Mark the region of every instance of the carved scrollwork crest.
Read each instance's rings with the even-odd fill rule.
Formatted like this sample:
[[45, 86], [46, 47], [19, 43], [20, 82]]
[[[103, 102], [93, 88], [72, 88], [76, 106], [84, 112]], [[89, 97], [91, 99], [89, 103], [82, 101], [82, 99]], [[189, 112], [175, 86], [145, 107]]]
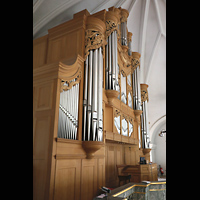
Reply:
[[69, 90], [75, 85], [79, 83], [81, 79], [81, 70], [80, 70], [76, 78], [75, 78], [71, 80], [65, 80], [67, 81], [63, 80], [61, 82], [61, 92], [64, 90], [65, 91]]
[[131, 60], [131, 67], [132, 65], [131, 69], [131, 73], [135, 72], [134, 71], [138, 66], [139, 65], [140, 67], [140, 60], [134, 58], [132, 59]]
[[148, 92], [144, 90], [141, 90], [141, 101], [142, 103], [147, 100], [148, 102]]
[[142, 103], [147, 100], [148, 101], [149, 100], [148, 97], [148, 90], [147, 92], [148, 85], [146, 84], [140, 84], [141, 90], [141, 101]]
[[94, 49], [96, 49], [106, 44], [104, 37], [104, 35], [98, 31], [92, 30], [88, 29], [90, 30], [86, 30], [85, 41], [85, 59], [89, 54], [89, 50]]
[[117, 117], [121, 115], [120, 111], [116, 109], [114, 111], [114, 117]]
[[118, 23], [117, 25], [114, 21], [110, 20], [107, 20], [106, 23], [106, 38], [114, 31], [116, 30], [118, 33]]

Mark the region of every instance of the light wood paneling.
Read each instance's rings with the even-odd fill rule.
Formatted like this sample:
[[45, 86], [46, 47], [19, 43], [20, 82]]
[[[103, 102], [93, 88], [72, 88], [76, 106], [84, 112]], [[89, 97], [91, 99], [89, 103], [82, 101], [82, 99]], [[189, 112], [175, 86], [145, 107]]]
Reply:
[[54, 199], [57, 200], [64, 200], [69, 199], [80, 200], [80, 181], [81, 175], [80, 177], [81, 171], [81, 160], [79, 159], [73, 159], [69, 160], [57, 160], [56, 172], [55, 177], [55, 194]]
[[42, 65], [46, 64], [46, 59], [48, 39], [48, 35], [46, 35], [33, 41], [33, 68], [37, 68], [42, 66]]
[[83, 159], [82, 161], [82, 165], [81, 182], [81, 200], [92, 199], [96, 194], [97, 196], [97, 159]]

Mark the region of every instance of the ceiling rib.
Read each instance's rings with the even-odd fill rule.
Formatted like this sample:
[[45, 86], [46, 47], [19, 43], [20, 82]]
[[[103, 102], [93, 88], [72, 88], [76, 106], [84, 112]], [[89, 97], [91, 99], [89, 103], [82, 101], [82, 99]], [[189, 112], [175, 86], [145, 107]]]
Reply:
[[126, 0], [119, 0], [115, 5], [116, 8], [120, 7]]
[[33, 6], [33, 15], [37, 9], [38, 9], [41, 4], [41, 2], [42, 4], [44, 0], [37, 0], [35, 4]]
[[161, 33], [164, 33], [162, 23], [161, 17], [159, 9], [159, 6], [157, 0], [154, 0], [156, 11], [157, 16], [156, 14], [157, 17], [159, 26]]
[[82, 0], [69, 0], [58, 7], [51, 12], [46, 15], [34, 25], [33, 34], [33, 36], [45, 25], [51, 20], [57, 16], [59, 14], [70, 7], [77, 3], [81, 1]]
[[137, 0], [132, 0], [130, 5], [128, 9], [129, 13], [130, 16], [130, 13], [133, 9], [136, 4]]
[[101, 7], [102, 7], [111, 0], [104, 0], [104, 1], [95, 7], [90, 13], [91, 14], [93, 14], [101, 9]]
[[147, 24], [148, 14], [149, 10], [150, 0], [145, 0], [147, 1], [143, 1], [142, 8], [143, 6], [142, 10], [141, 15], [142, 13], [142, 20], [141, 18], [142, 23], [140, 29], [140, 33], [141, 33], [139, 49], [141, 55], [140, 62], [140, 79], [143, 84], [144, 82], [144, 54], [145, 50], [146, 34]]
[[161, 31], [159, 31], [156, 38], [153, 48], [152, 52], [151, 53], [150, 60], [148, 64], [147, 73], [146, 74], [145, 83], [148, 83], [149, 77], [150, 72], [152, 67], [152, 63], [155, 53], [157, 47], [161, 37]]

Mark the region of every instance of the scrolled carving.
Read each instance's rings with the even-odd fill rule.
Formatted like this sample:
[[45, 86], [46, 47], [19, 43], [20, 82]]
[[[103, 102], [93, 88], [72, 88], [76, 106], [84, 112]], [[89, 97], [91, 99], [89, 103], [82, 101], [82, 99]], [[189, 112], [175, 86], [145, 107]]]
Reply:
[[124, 9], [121, 9], [121, 20], [120, 18], [121, 23], [126, 22], [127, 22], [127, 17], [128, 19], [129, 14], [128, 10]]
[[64, 81], [63, 79], [61, 82], [61, 93], [63, 90], [66, 91], [70, 89], [75, 85], [79, 83], [81, 79], [81, 71], [79, 71], [79, 73], [75, 79], [71, 80]]
[[85, 60], [89, 54], [89, 50], [94, 49], [96, 49], [102, 46], [102, 47], [107, 44], [106, 40], [105, 39], [105, 35], [106, 27], [105, 23], [101, 20], [97, 18], [93, 17], [88, 17], [86, 26], [85, 37]]
[[139, 66], [140, 66], [140, 60], [141, 54], [137, 52], [132, 52], [131, 61], [131, 67], [132, 65], [131, 73], [133, 73], [135, 69]]
[[114, 30], [118, 31], [118, 26], [115, 22], [111, 20], [107, 20], [106, 23], [106, 38], [114, 31], [116, 31]]
[[141, 90], [141, 101], [142, 103], [147, 100], [148, 102], [148, 92], [144, 90]]
[[80, 82], [82, 74], [82, 67], [84, 60], [80, 55], [75, 56], [77, 57], [70, 58], [66, 60], [63, 60], [59, 62], [59, 78], [61, 81], [61, 93], [64, 89], [65, 91], [72, 88], [72, 86]]
[[89, 54], [89, 50], [94, 49], [96, 49], [104, 45], [105, 45], [104, 35], [98, 31], [92, 30], [86, 30], [85, 43], [85, 56], [86, 58]]
[[148, 90], [147, 92], [148, 85], [146, 84], [140, 84], [141, 90], [141, 101], [142, 103], [147, 100], [148, 101], [149, 100], [148, 97]]
[[117, 117], [121, 115], [120, 111], [116, 109], [114, 111], [114, 117]]

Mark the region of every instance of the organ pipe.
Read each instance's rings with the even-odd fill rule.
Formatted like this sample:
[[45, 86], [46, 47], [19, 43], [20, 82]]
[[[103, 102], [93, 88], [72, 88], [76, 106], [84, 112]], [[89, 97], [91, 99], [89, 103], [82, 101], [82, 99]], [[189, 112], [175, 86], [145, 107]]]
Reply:
[[143, 110], [141, 117], [141, 125], [142, 141], [142, 148], [146, 148], [145, 149], [150, 147], [150, 139], [149, 134], [148, 117], [148, 107], [147, 109], [148, 94], [147, 89], [148, 85], [146, 84], [141, 84], [141, 94], [142, 108], [142, 112]]
[[[85, 74], [84, 93], [84, 97], [83, 112], [83, 116], [86, 116], [86, 119], [84, 119], [83, 128], [83, 141], [102, 141], [103, 137], [103, 127], [102, 106], [102, 98], [103, 76], [103, 62], [102, 47], [98, 48], [90, 51], [85, 63]], [[85, 97], [87, 97], [87, 101], [85, 101]]]
[[106, 75], [105, 73], [106, 79], [106, 89], [117, 90], [117, 91], [119, 90], [118, 75], [118, 63], [117, 46], [117, 33], [118, 32], [114, 31], [108, 37], [107, 42], [108, 42], [105, 49], [106, 49], [106, 71], [105, 69]]
[[[77, 138], [78, 118], [78, 113], [79, 93], [79, 83], [77, 83], [70, 89], [65, 90], [61, 92], [60, 96], [59, 113], [58, 132], [58, 137], [61, 138], [71, 139], [76, 140]], [[76, 82], [76, 79], [74, 79], [70, 81], [72, 82]], [[68, 84], [66, 83], [64, 83], [64, 86]]]

